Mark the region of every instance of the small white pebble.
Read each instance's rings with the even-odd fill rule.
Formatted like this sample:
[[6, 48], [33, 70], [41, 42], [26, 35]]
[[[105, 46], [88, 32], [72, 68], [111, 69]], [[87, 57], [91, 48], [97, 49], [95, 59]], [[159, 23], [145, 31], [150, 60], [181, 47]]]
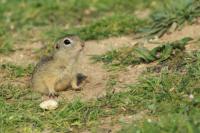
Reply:
[[153, 121], [151, 119], [147, 119], [147, 122], [151, 123]]
[[39, 106], [43, 109], [48, 110], [55, 110], [58, 106], [58, 102], [52, 99], [48, 99], [50, 100], [43, 101], [42, 104], [41, 102]]
[[194, 99], [194, 95], [190, 94], [189, 97], [189, 99], [192, 99], [190, 100]]

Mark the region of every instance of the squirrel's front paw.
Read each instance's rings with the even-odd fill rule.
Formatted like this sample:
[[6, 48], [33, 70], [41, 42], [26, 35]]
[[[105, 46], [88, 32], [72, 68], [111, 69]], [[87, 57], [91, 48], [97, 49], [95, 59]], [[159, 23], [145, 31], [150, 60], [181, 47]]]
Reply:
[[56, 92], [49, 92], [49, 98], [55, 99], [53, 98], [58, 97], [58, 93]]
[[75, 87], [77, 88], [72, 88], [76, 91], [81, 91], [83, 88], [80, 86]]

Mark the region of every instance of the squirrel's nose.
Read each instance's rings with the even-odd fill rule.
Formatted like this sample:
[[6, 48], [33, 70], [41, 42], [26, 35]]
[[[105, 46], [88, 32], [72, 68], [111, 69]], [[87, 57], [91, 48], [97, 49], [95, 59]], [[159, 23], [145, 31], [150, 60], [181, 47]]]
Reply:
[[57, 49], [59, 49], [59, 44], [56, 44], [55, 47]]
[[83, 41], [81, 44], [82, 49], [83, 47], [84, 49], [85, 44]]

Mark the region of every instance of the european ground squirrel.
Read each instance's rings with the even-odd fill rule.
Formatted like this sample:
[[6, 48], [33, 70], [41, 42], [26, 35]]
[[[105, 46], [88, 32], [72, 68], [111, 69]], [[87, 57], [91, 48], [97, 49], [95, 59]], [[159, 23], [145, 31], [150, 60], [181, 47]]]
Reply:
[[51, 97], [57, 96], [57, 92], [62, 91], [70, 87], [73, 89], [79, 89], [80, 87], [78, 84], [78, 80], [81, 76], [78, 72], [79, 67], [78, 60], [83, 50], [84, 46], [84, 44], [78, 37], [74, 36], [69, 36], [71, 37], [65, 37], [61, 39], [55, 44], [53, 53], [49, 56], [42, 59], [41, 60], [36, 66], [32, 76], [32, 85], [34, 90], [43, 94], [48, 95]]

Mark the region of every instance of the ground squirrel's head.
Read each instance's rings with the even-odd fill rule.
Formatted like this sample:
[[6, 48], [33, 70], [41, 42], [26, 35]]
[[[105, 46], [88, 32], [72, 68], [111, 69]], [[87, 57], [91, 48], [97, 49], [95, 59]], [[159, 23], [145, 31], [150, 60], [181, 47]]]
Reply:
[[72, 51], [77, 52], [75, 51], [79, 52], [77, 51], [82, 51], [84, 47], [84, 43], [79, 37], [75, 36], [67, 36], [69, 37], [64, 37], [58, 40], [55, 45], [55, 50], [58, 51], [64, 51], [68, 52]]
[[57, 58], [63, 58], [67, 60], [72, 59], [73, 61], [73, 59], [77, 60], [80, 56], [80, 55], [82, 52], [84, 48], [84, 43], [79, 37], [75, 36], [66, 36], [68, 37], [64, 37], [60, 39], [55, 43], [54, 48], [54, 57]]

